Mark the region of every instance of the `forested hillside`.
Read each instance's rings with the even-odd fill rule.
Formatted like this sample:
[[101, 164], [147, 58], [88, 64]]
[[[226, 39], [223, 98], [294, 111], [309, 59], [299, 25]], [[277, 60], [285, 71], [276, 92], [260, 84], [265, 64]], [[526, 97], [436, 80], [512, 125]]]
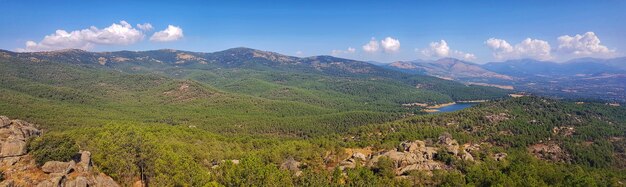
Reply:
[[[493, 185], [514, 186], [518, 185], [595, 186], [623, 185], [626, 179], [626, 108], [595, 103], [572, 103], [538, 97], [505, 98], [506, 92], [500, 89], [465, 85], [432, 77], [409, 75], [364, 64], [360, 62], [330, 57], [298, 58], [241, 48], [207, 54], [171, 51], [93, 53], [75, 50], [43, 53], [19, 53], [3, 52], [0, 62], [0, 114], [36, 124], [42, 131], [42, 136], [31, 141], [30, 153], [69, 152], [76, 149], [89, 151], [96, 171], [104, 173], [124, 186], [130, 186], [138, 181], [154, 186], [360, 186], [464, 185], [489, 186]], [[493, 100], [458, 112], [425, 115], [418, 107], [403, 107], [404, 103], [440, 103], [473, 99], [489, 99]], [[37, 163], [46, 158], [35, 157]]]

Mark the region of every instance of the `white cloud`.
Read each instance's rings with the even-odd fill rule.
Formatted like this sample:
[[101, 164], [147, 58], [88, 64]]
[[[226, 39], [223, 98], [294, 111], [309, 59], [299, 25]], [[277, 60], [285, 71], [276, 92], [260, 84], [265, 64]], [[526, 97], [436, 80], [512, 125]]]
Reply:
[[449, 55], [449, 51], [450, 49], [448, 46], [446, 41], [444, 40], [439, 41], [441, 42], [432, 42], [429, 44], [429, 48], [428, 48], [421, 50], [421, 53], [426, 56], [429, 57], [446, 57]]
[[143, 31], [150, 31], [154, 28], [153, 27], [150, 23], [146, 23], [142, 24], [137, 24], [136, 26]]
[[553, 58], [551, 54], [551, 48], [548, 42], [542, 40], [536, 39], [527, 38], [521, 42], [513, 46], [503, 39], [491, 38], [484, 42], [492, 51], [493, 57], [499, 60], [503, 60], [523, 58], [531, 58], [541, 60], [547, 60]]
[[557, 38], [559, 44], [558, 47], [558, 52], [566, 56], [571, 55], [578, 57], [582, 56], [603, 57], [610, 57], [614, 55], [615, 51], [610, 49], [606, 46], [599, 44], [601, 43], [600, 39], [596, 36], [594, 32], [587, 32], [582, 35], [578, 34], [574, 36], [564, 35]]
[[68, 32], [64, 30], [58, 30], [54, 33], [46, 36], [39, 42], [31, 41], [27, 41], [24, 48], [17, 49], [17, 51], [46, 51], [71, 48], [84, 49], [92, 49], [96, 44], [111, 45], [127, 45], [135, 43], [142, 40], [144, 37], [144, 33], [134, 28], [130, 24], [125, 21], [120, 21], [119, 24], [114, 23], [110, 26], [103, 29], [98, 29], [97, 27], [93, 26], [87, 29], [79, 30]]
[[458, 58], [466, 60], [475, 60], [476, 56], [472, 53], [468, 53], [456, 50], [451, 50], [446, 41], [445, 40], [441, 40], [438, 42], [432, 42], [429, 44], [429, 48], [422, 49], [422, 50], [417, 49], [415, 50], [420, 52], [425, 56], [429, 58], [436, 58], [451, 57]]
[[453, 50], [453, 55], [452, 55], [453, 57], [462, 59], [467, 60], [474, 60], [478, 58], [473, 54], [471, 53], [467, 53], [460, 51], [455, 50], [454, 52]]
[[183, 34], [183, 30], [179, 27], [171, 25], [167, 25], [169, 26], [164, 30], [154, 33], [150, 39], [152, 41], [160, 42], [164, 42], [175, 41], [180, 39], [184, 36]]
[[301, 51], [296, 51], [295, 55], [296, 54], [298, 56], [302, 56], [304, 53]]
[[372, 53], [377, 52], [379, 49], [379, 45], [378, 41], [374, 38], [370, 38], [372, 39], [366, 44], [362, 46], [362, 48], [365, 52]]
[[356, 51], [356, 49], [351, 47], [350, 46], [347, 50], [348, 53], [355, 53]]
[[352, 54], [356, 52], [356, 49], [351, 47], [348, 47], [347, 50], [333, 50], [331, 51], [331, 55], [335, 56], [343, 54]]
[[382, 48], [383, 46], [384, 51], [388, 53], [397, 52], [400, 48], [400, 44], [399, 40], [389, 37], [387, 37], [383, 40], [381, 40]]

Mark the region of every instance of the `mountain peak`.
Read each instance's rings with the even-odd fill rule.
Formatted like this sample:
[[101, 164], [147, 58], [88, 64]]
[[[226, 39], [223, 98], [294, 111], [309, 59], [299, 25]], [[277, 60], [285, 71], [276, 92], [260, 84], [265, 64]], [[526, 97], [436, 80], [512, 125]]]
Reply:
[[222, 51], [218, 51], [218, 52], [235, 53], [239, 54], [244, 53], [262, 52], [265, 52], [263, 51], [251, 48], [245, 47], [236, 47], [234, 48], [230, 48]]
[[283, 63], [294, 63], [300, 58], [285, 55], [274, 52], [266, 51], [259, 50], [245, 47], [238, 47], [236, 48], [232, 48], [225, 50], [212, 53], [212, 54], [220, 56], [224, 58], [228, 58], [228, 59], [232, 58], [255, 59], [265, 59], [271, 61]]
[[443, 57], [445, 58], [441, 58], [435, 61], [463, 61], [461, 60], [456, 58], [448, 57]]
[[88, 53], [88, 51], [80, 49], [70, 48], [66, 49], [63, 49], [51, 51], [47, 51], [35, 52], [36, 53]]

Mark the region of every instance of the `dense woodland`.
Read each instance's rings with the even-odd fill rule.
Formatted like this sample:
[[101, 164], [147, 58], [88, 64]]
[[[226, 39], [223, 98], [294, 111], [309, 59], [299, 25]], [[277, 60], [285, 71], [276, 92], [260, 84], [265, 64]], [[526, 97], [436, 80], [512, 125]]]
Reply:
[[[2, 57], [0, 63], [0, 114], [38, 124], [44, 131], [44, 135], [31, 141], [29, 149], [39, 164], [49, 160], [64, 160], [76, 150], [91, 150], [95, 169], [106, 173], [125, 186], [143, 178], [152, 186], [402, 186], [429, 185], [456, 186], [622, 186], [626, 180], [626, 108], [595, 103], [579, 104], [539, 97], [506, 98], [506, 91], [485, 87], [469, 86], [430, 77], [388, 73], [383, 71], [371, 76], [346, 74], [330, 71], [270, 71], [251, 62], [232, 68], [225, 66], [199, 68], [195, 65], [185, 68], [166, 65], [142, 66], [139, 71], [129, 71], [133, 66], [98, 67], [92, 64], [72, 64], [48, 61], [35, 61], [24, 58]], [[346, 149], [369, 147], [374, 150], [395, 149], [401, 142], [417, 140], [432, 141], [443, 134], [449, 134], [461, 144], [470, 143], [481, 144], [481, 150], [469, 153], [476, 159], [469, 162], [439, 151], [435, 159], [446, 164], [446, 169], [430, 171], [413, 171], [400, 177], [391, 172], [393, 163], [384, 159], [371, 168], [363, 165], [341, 171], [335, 164], [347, 156]], [[427, 115], [418, 108], [406, 108], [400, 104], [413, 102], [438, 103], [473, 99], [489, 99], [493, 100], [458, 112]], [[561, 154], [550, 158], [528, 152], [529, 148], [540, 144], [557, 145], [562, 149]], [[288, 160], [303, 162], [302, 173], [298, 175], [280, 166]], [[491, 156], [495, 153], [507, 153], [506, 159], [498, 161]], [[215, 54], [214, 58], [230, 56]]]

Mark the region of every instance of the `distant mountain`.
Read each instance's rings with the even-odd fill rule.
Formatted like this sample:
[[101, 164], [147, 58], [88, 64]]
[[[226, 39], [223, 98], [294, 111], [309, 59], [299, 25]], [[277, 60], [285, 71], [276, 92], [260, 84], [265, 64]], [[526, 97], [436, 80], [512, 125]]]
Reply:
[[[328, 56], [315, 56], [302, 58], [284, 55], [273, 52], [240, 47], [211, 53], [195, 52], [168, 49], [144, 51], [91, 52], [80, 50], [65, 50], [46, 52], [17, 53], [8, 51], [0, 51], [0, 57], [13, 58], [35, 62], [57, 62], [99, 69], [107, 69], [136, 74], [156, 74], [178, 79], [191, 79], [206, 83], [221, 90], [260, 97], [293, 101], [303, 101], [309, 104], [340, 104], [330, 99], [324, 99], [331, 95], [333, 99], [349, 97], [355, 101], [367, 104], [366, 108], [375, 106], [374, 102], [389, 108], [400, 103], [418, 102], [437, 103], [460, 100], [491, 99], [506, 96], [507, 91], [481, 86], [469, 86], [456, 82], [423, 75], [416, 75], [399, 72], [365, 62]], [[344, 105], [345, 109], [352, 106]]]
[[492, 62], [482, 65], [484, 69], [514, 77], [516, 80], [511, 82], [517, 89], [530, 92], [568, 98], [589, 98], [609, 100], [614, 100], [622, 102], [626, 101], [626, 69], [624, 69], [626, 62], [626, 58], [605, 59], [587, 58], [574, 59], [566, 62], [560, 63], [548, 61], [541, 61], [530, 59], [511, 60], [502, 62]]
[[626, 70], [626, 57], [620, 57], [618, 58], [605, 59], [591, 58], [583, 58], [575, 59], [565, 62], [567, 64], [579, 64], [583, 63], [596, 64], [600, 64], [609, 66], [623, 70]]
[[482, 67], [488, 70], [499, 73], [517, 77], [526, 77], [531, 76], [548, 77], [559, 76], [557, 77], [568, 76], [583, 76], [607, 73], [623, 73], [624, 69], [616, 68], [616, 65], [610, 65], [611, 63], [618, 64], [615, 60], [603, 60], [587, 58], [582, 59], [577, 59], [562, 63], [547, 61], [541, 61], [530, 59], [511, 60], [502, 62], [492, 62], [482, 65]]
[[77, 64], [100, 65], [115, 68], [122, 68], [132, 66], [136, 69], [142, 69], [139, 67], [169, 66], [173, 66], [193, 68], [200, 67], [205, 68], [242, 68], [262, 70], [272, 69], [275, 70], [287, 70], [314, 71], [325, 73], [341, 75], [362, 74], [392, 75], [395, 73], [372, 64], [360, 61], [345, 59], [329, 56], [317, 56], [302, 58], [284, 55], [278, 53], [247, 48], [239, 47], [211, 53], [207, 53], [184, 51], [169, 49], [146, 51], [91, 52], [75, 49], [64, 50], [45, 52], [17, 53], [3, 50], [2, 54], [37, 61], [46, 60]]
[[452, 80], [461, 80], [484, 79], [500, 79], [509, 80], [513, 79], [509, 76], [496, 73], [483, 69], [482, 67], [476, 64], [452, 58], [444, 58], [434, 61], [426, 61], [422, 60], [410, 61], [399, 61], [386, 65], [390, 68], [412, 73], [425, 74], [442, 78]]
[[387, 63], [375, 61], [365, 61], [368, 63], [379, 66], [383, 66], [389, 64]]

